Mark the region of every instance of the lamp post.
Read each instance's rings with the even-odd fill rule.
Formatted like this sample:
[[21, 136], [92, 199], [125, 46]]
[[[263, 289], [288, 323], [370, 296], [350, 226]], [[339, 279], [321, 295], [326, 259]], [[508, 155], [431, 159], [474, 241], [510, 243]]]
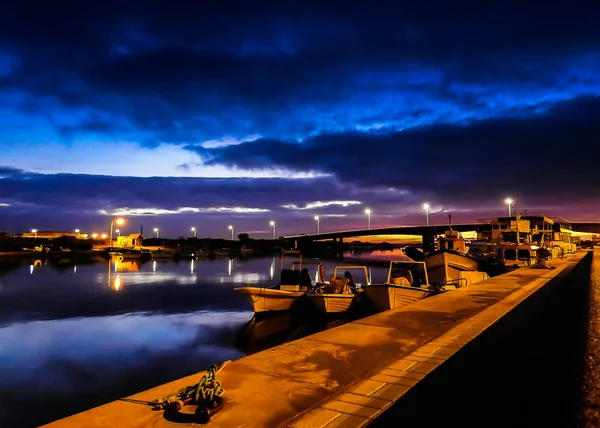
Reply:
[[125, 220], [122, 218], [117, 218], [115, 221], [114, 217], [112, 220], [111, 218], [110, 229], [109, 242], [109, 246], [112, 247], [113, 245], [113, 231], [114, 223], [116, 222], [117, 225], [123, 225]]
[[320, 218], [317, 214], [316, 216], [314, 216], [315, 221], [316, 219], [317, 225], [317, 234], [320, 234]]
[[508, 206], [508, 216], [511, 217], [511, 206], [513, 202], [514, 201], [510, 198], [506, 198], [504, 201]]
[[228, 228], [231, 232], [231, 239], [233, 242], [234, 238], [234, 227], [233, 225], [229, 225]]
[[37, 231], [39, 230], [35, 229], [32, 229], [31, 232], [34, 233], [34, 239], [38, 238], [37, 237]]
[[368, 207], [366, 210], [365, 208], [365, 213], [368, 217], [368, 228], [370, 231], [371, 227], [371, 211]]
[[119, 238], [120, 235], [120, 229], [116, 229], [115, 231], [117, 234]]
[[423, 206], [423, 208], [426, 212], [426, 225], [429, 226], [429, 215], [430, 205], [428, 203], [424, 203]]
[[276, 225], [275, 221], [270, 221], [270, 226], [272, 226], [273, 230], [273, 239], [277, 238], [276, 237]]
[[80, 239], [80, 229], [75, 229], [75, 233], [77, 234], [76, 237], [76, 239]]
[[156, 238], [159, 238], [159, 230], [158, 228], [154, 228], [153, 230], [156, 234]]
[[191, 227], [191, 231], [193, 232], [193, 237], [196, 238], [197, 236], [197, 231], [195, 227]]

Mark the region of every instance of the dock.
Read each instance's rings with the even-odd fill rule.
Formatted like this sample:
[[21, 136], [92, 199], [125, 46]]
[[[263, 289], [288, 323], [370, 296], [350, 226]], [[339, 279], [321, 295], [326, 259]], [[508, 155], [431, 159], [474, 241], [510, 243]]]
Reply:
[[[486, 334], [491, 328], [525, 302], [545, 291], [566, 284], [576, 268], [589, 271], [593, 251], [581, 251], [563, 258], [552, 259], [548, 263], [549, 269], [524, 267], [480, 283], [428, 298], [398, 309], [380, 313], [236, 360], [228, 364], [218, 376], [225, 390], [223, 410], [215, 415], [207, 426], [220, 427], [362, 427], [377, 423], [390, 415], [400, 415], [406, 397], [465, 351], [470, 344]], [[161, 411], [154, 411], [149, 406], [118, 400], [45, 425], [46, 428], [171, 427], [184, 424], [167, 421]], [[128, 399], [148, 401], [176, 392], [183, 387], [197, 383], [201, 372], [134, 395]], [[436, 397], [433, 390], [421, 399], [430, 402], [433, 409], [435, 399], [452, 399], [461, 404], [461, 397]], [[514, 358], [519, 358], [519, 351], [514, 350]]]

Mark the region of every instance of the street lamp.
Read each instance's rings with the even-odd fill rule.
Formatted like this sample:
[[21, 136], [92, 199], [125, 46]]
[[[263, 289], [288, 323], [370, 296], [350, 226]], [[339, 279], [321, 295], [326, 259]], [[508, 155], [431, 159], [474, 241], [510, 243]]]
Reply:
[[315, 216], [314, 217], [315, 221], [316, 219], [317, 225], [317, 234], [320, 234], [320, 219], [318, 215], [317, 215]]
[[37, 237], [37, 234], [38, 230], [36, 229], [32, 229], [31, 232], [34, 233], [34, 239], [38, 238]]
[[93, 239], [96, 239], [98, 235], [97, 233], [93, 233], [92, 236]]
[[193, 232], [193, 237], [196, 238], [197, 236], [197, 231], [195, 227], [191, 227], [191, 231]]
[[506, 198], [504, 201], [508, 206], [508, 216], [511, 217], [511, 206], [513, 202], [514, 201], [510, 198]]
[[154, 228], [153, 230], [156, 234], [156, 238], [160, 237], [159, 236], [159, 230], [158, 228]]
[[430, 205], [428, 203], [424, 203], [423, 206], [423, 208], [426, 212], [426, 225], [429, 226], [429, 215]]
[[117, 218], [115, 221], [114, 217], [112, 220], [111, 218], [110, 229], [109, 242], [109, 246], [112, 247], [113, 245], [113, 231], [114, 223], [116, 223], [118, 225], [123, 225], [125, 221], [123, 218]]
[[228, 228], [231, 232], [231, 239], [233, 242], [234, 238], [234, 227], [231, 225], [229, 225]]
[[115, 232], [116, 232], [119, 237], [120, 235], [120, 229], [116, 229]]
[[76, 239], [79, 239], [80, 237], [80, 229], [75, 229], [75, 233], [77, 234]]
[[276, 226], [275, 221], [270, 221], [269, 225], [270, 224], [272, 226], [273, 230], [273, 239], [277, 238], [276, 237]]
[[365, 208], [365, 213], [367, 214], [368, 218], [368, 228], [370, 231], [371, 227], [371, 211], [368, 207], [366, 210]]

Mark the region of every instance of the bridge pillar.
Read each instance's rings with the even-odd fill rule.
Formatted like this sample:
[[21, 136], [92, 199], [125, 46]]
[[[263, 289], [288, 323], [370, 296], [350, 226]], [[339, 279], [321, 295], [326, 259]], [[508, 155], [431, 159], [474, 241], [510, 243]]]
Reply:
[[426, 253], [432, 252], [436, 249], [435, 246], [435, 236], [433, 232], [424, 232], [422, 236], [422, 240], [423, 250]]
[[338, 238], [334, 238], [334, 246], [335, 250], [336, 258], [343, 259], [344, 248], [343, 243], [343, 239], [344, 238], [340, 237]]

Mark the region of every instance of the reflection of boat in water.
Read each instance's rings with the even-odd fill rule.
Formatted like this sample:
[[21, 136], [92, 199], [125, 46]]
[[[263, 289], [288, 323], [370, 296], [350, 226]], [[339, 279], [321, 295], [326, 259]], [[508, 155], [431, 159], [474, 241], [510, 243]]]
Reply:
[[238, 333], [235, 340], [235, 345], [240, 351], [250, 354], [257, 352], [322, 331], [342, 325], [353, 319], [346, 317], [329, 320], [322, 316], [321, 317], [299, 312], [286, 311], [284, 312], [274, 312], [256, 315], [241, 328]]
[[[305, 296], [313, 285], [310, 274], [305, 266], [311, 264], [302, 262], [302, 254], [297, 250], [282, 250], [281, 267], [282, 265], [280, 283], [271, 287], [256, 287], [250, 286], [233, 288], [237, 293], [246, 296], [250, 302], [255, 313], [290, 310], [292, 306], [298, 303], [300, 299]], [[290, 269], [284, 269], [284, 261], [286, 256], [294, 255], [299, 256], [299, 261], [293, 262]], [[324, 268], [321, 262], [311, 263], [318, 266], [318, 276], [317, 281], [322, 283], [324, 274]]]
[[417, 301], [436, 293], [440, 291], [436, 287], [429, 284], [427, 269], [425, 262], [407, 261], [391, 261], [389, 267], [387, 279], [386, 283], [380, 284], [371, 284], [363, 287], [364, 293], [369, 300], [378, 310], [383, 311], [398, 308]]
[[432, 284], [441, 284], [447, 287], [459, 287], [467, 285], [468, 281], [461, 272], [469, 272], [478, 270], [478, 262], [474, 259], [467, 255], [466, 240], [450, 228], [445, 232], [445, 236], [439, 238], [437, 250], [425, 256], [425, 261], [427, 268], [429, 280]]
[[[361, 284], [368, 285], [370, 282], [368, 271], [366, 266], [336, 266], [332, 277], [329, 282], [324, 284], [320, 287], [315, 288], [315, 291], [308, 294], [307, 295], [315, 306], [322, 312], [327, 313], [343, 313], [348, 311], [353, 306], [357, 305], [362, 293]], [[351, 270], [357, 270], [364, 274], [365, 279], [363, 284], [355, 283]], [[344, 276], [339, 275], [340, 270], [345, 270]]]
[[124, 259], [136, 259], [147, 260], [152, 257], [151, 251], [132, 248], [114, 248], [108, 251], [108, 255], [111, 257], [121, 257]]

